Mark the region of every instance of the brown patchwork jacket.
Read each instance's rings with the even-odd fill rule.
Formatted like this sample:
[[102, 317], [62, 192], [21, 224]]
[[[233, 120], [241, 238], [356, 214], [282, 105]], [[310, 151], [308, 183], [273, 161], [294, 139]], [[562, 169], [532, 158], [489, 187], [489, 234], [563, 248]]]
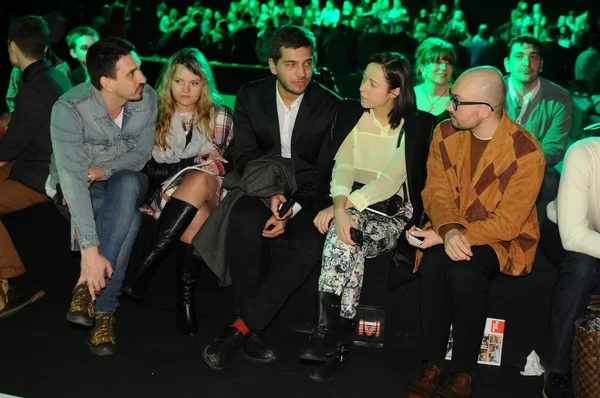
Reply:
[[[490, 245], [498, 256], [501, 272], [515, 276], [528, 274], [532, 267], [539, 238], [539, 228], [535, 205], [545, 171], [545, 161], [540, 145], [533, 136], [509, 118], [505, 112], [494, 136], [485, 149], [474, 173], [471, 173], [471, 144], [472, 134], [468, 131], [458, 131], [451, 126], [450, 119], [439, 124], [434, 132], [427, 165], [428, 177], [422, 195], [425, 210], [429, 217], [433, 228], [439, 233], [439, 228], [450, 223], [461, 224], [464, 228], [463, 232], [472, 245]], [[417, 270], [422, 253], [418, 253], [415, 270]]]

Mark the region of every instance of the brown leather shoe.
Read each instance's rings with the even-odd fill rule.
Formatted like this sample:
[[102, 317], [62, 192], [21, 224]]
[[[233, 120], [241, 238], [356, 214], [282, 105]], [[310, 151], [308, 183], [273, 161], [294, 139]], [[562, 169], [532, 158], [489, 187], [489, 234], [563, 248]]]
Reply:
[[424, 366], [420, 375], [417, 379], [405, 387], [409, 390], [408, 396], [411, 398], [425, 398], [432, 397], [436, 392], [440, 383], [442, 374], [440, 369], [437, 366], [431, 365]]
[[468, 374], [464, 373], [459, 373], [453, 375], [449, 383], [437, 392], [442, 396], [448, 398], [470, 398], [473, 392], [471, 384], [472, 384], [472, 379]]

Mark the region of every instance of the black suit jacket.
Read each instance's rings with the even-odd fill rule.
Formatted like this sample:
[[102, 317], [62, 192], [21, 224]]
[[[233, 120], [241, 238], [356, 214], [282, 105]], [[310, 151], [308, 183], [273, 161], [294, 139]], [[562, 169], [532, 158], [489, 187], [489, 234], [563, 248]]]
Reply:
[[[405, 151], [407, 174], [407, 183], [409, 195], [414, 209], [413, 217], [408, 224], [407, 228], [413, 225], [422, 226], [424, 218], [424, 211], [421, 193], [424, 188], [427, 176], [427, 170], [426, 166], [432, 132], [436, 125], [436, 117], [420, 110], [405, 117], [404, 127], [405, 133]], [[329, 190], [329, 184], [334, 163], [334, 157], [345, 138], [350, 133], [366, 110], [357, 101], [347, 100], [340, 105], [332, 132], [333, 137], [327, 150], [329, 154], [326, 158], [330, 160], [324, 168], [329, 177], [326, 185], [323, 181], [319, 188], [320, 191]]]
[[[15, 180], [38, 192], [45, 194], [45, 183], [50, 171], [50, 162], [52, 151], [52, 146], [50, 136], [50, 122], [53, 105], [62, 94], [72, 88], [71, 83], [66, 76], [44, 59], [30, 64], [22, 73], [23, 84], [15, 98], [15, 108], [6, 133], [0, 140], [0, 162], [7, 161], [14, 161], [9, 179]], [[63, 123], [69, 123], [68, 119]]]
[[[295, 169], [295, 174], [298, 191], [291, 197], [304, 208], [319, 203], [318, 187], [322, 174], [322, 166], [326, 160], [323, 156], [330, 140], [331, 124], [340, 102], [340, 97], [316, 82], [311, 82], [305, 91], [292, 132], [291, 153]], [[281, 145], [276, 95], [276, 76], [245, 84], [239, 91], [236, 98], [234, 114], [234, 139], [233, 160], [235, 169], [241, 174], [249, 161], [271, 154], [281, 155]]]

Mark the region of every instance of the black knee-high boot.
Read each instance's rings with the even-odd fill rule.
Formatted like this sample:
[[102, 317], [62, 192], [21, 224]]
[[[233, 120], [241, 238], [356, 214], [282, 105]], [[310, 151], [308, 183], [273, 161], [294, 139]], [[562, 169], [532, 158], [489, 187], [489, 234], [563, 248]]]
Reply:
[[196, 215], [198, 209], [192, 205], [184, 201], [171, 197], [165, 206], [159, 218], [156, 231], [149, 251], [142, 261], [138, 264], [129, 269], [121, 290], [126, 294], [136, 299], [141, 300], [147, 285], [160, 264], [168, 254], [174, 243], [178, 241]]
[[332, 293], [324, 292], [319, 291], [319, 319], [318, 324], [314, 326], [310, 336], [308, 344], [302, 351], [300, 357], [303, 360], [325, 362], [326, 358], [335, 354], [335, 342], [340, 320], [340, 315], [341, 297]]
[[196, 335], [198, 328], [196, 313], [195, 293], [197, 278], [199, 271], [199, 267], [203, 262], [193, 255], [193, 245], [180, 242], [177, 248], [177, 296], [176, 305], [177, 327], [178, 331], [183, 334], [192, 336]]

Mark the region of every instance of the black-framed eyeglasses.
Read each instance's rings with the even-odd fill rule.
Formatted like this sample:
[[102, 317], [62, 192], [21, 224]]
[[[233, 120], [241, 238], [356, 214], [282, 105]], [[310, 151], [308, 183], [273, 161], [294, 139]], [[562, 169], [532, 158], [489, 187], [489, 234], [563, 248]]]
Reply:
[[449, 93], [454, 110], [457, 111], [458, 107], [464, 105], [481, 105], [488, 106], [491, 110], [493, 113], [494, 109], [489, 103], [483, 102], [470, 102], [457, 100], [452, 94], [450, 89], [449, 88]]

